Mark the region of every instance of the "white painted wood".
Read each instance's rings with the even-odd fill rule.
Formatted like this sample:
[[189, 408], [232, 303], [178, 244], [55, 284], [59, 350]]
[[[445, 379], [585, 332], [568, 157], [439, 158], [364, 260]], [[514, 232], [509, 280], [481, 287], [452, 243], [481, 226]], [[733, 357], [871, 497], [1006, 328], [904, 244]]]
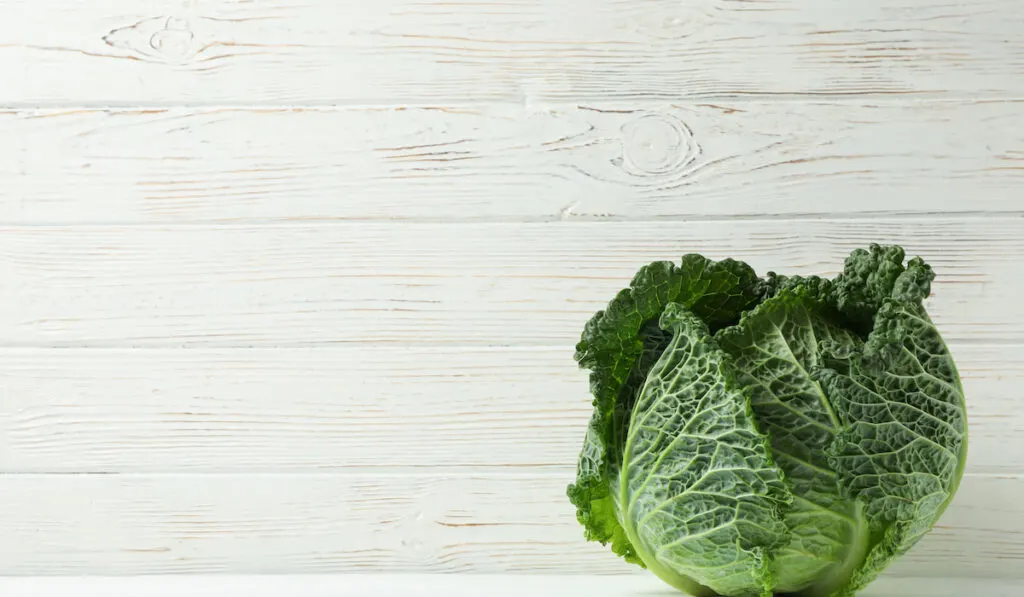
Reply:
[[[598, 544], [586, 542], [564, 490], [573, 473], [425, 476], [412, 470], [392, 475], [0, 475], [0, 574], [298, 573], [401, 572], [608, 574], [641, 573]], [[887, 571], [890, 576], [929, 576], [1020, 579], [1024, 561], [1024, 477], [969, 475], [936, 529]]]
[[[933, 533], [866, 596], [1019, 595], [1024, 546], [1024, 486], [1018, 389], [1024, 377], [1024, 318], [1019, 265], [1024, 251], [1024, 102], [1024, 11], [1015, 0], [948, 3], [913, 0], [768, 0], [352, 1], [10, 0], [0, 10], [0, 574], [387, 573], [371, 577], [53, 580], [0, 578], [1, 595], [265, 593], [314, 595], [650, 594], [662, 586], [583, 538], [565, 494], [590, 408], [585, 377], [572, 363], [571, 348], [587, 318], [625, 285], [640, 264], [693, 251], [748, 260], [761, 271], [834, 274], [848, 250], [872, 242], [897, 242], [932, 261], [939, 275], [929, 307], [960, 363], [970, 404], [971, 444], [967, 475], [956, 501]], [[401, 577], [390, 573], [541, 573], [553, 576], [477, 577]]]
[[461, 2], [306, 0], [171, 2], [164, 0], [49, 1], [43, 11], [36, 0], [7, 0], [0, 11], [0, 105], [275, 104], [513, 99], [527, 104], [555, 100], [658, 98], [779, 94], [886, 94], [1020, 97], [1024, 88], [1019, 69], [1024, 57], [1024, 15], [1017, 0], [984, 0], [968, 3], [874, 0], [853, 3], [840, 0], [777, 0], [770, 2], [715, 0], [622, 2], [609, 0]]
[[[360, 575], [242, 576], [161, 576], [106, 578], [91, 577], [51, 578], [0, 578], [0, 592], [7, 597], [219, 597], [226, 595], [245, 595], [255, 597], [278, 597], [300, 595], [307, 597], [477, 597], [484, 595], [499, 597], [545, 596], [560, 597], [648, 597], [674, 594], [653, 576], [521, 575]], [[1017, 580], [908, 578], [882, 577], [861, 593], [861, 597], [962, 597], [966, 595], [982, 595], [986, 597], [1017, 597], [1024, 586]]]
[[[428, 471], [442, 473], [473, 471], [507, 472], [548, 471], [572, 475], [591, 410], [586, 372], [576, 369], [570, 348], [361, 347], [277, 350], [0, 350], [0, 473], [241, 473]], [[970, 437], [968, 472], [1008, 474], [1024, 473], [1019, 437], [1024, 433], [1024, 415], [1018, 407], [1024, 378], [1024, 345], [990, 346], [952, 344], [968, 398]]]
[[728, 102], [681, 105], [650, 103], [577, 108], [574, 104], [527, 109], [517, 105], [433, 108], [271, 109], [37, 110], [0, 113], [0, 222], [11, 224], [99, 223], [104, 224], [323, 220], [484, 221], [595, 218], [634, 219], [723, 216], [751, 218], [766, 215], [1022, 212], [1024, 177], [1024, 102], [903, 102], [870, 100], [844, 103]]
[[750, 262], [759, 271], [833, 275], [851, 250], [875, 242], [898, 242], [930, 261], [939, 275], [928, 307], [947, 340], [1014, 343], [1024, 338], [1024, 303], [1020, 299], [1020, 256], [1024, 250], [1024, 217], [911, 220], [779, 220], [694, 222], [495, 224], [484, 225], [402, 224], [134, 227], [0, 227], [0, 342], [7, 347], [256, 347], [354, 344], [399, 348], [411, 345], [570, 345], [577, 341], [584, 322], [627, 284], [639, 266], [655, 259], [678, 260], [681, 253], [702, 252], [714, 258], [732, 257]]

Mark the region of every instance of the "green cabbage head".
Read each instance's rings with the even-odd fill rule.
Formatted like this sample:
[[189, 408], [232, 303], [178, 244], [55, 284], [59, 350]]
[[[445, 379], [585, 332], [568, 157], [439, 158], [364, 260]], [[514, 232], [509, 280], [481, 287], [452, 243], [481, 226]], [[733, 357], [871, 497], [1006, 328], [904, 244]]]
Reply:
[[567, 489], [587, 538], [607, 545], [626, 560], [647, 568], [667, 583], [696, 597], [852, 596], [930, 531], [954, 496], [963, 474], [967, 447], [967, 424], [963, 389], [953, 359], [921, 302], [930, 294], [933, 270], [918, 257], [905, 263], [901, 247], [874, 245], [852, 252], [837, 278], [759, 276], [745, 263], [733, 260], [713, 261], [695, 253], [684, 256], [679, 264], [656, 262], [642, 267], [629, 285], [587, 323], [575, 354], [580, 366], [589, 370], [594, 409], [579, 459], [577, 480]]

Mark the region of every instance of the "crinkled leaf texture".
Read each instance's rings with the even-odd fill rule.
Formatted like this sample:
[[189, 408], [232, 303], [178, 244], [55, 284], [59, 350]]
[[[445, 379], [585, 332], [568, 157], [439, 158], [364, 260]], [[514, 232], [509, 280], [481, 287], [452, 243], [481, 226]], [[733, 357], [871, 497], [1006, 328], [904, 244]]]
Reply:
[[905, 263], [902, 248], [874, 246], [853, 252], [836, 280], [769, 275], [761, 280], [748, 265], [735, 260], [712, 261], [696, 254], [685, 255], [679, 265], [659, 261], [641, 268], [631, 283], [586, 325], [575, 357], [589, 371], [595, 407], [580, 456], [577, 479], [567, 490], [588, 539], [606, 544], [630, 562], [646, 567], [670, 584], [697, 597], [754, 597], [786, 594], [798, 597], [851, 597], [928, 533], [954, 496], [963, 474], [967, 445], [967, 424], [963, 391], [953, 359], [923, 305], [935, 274], [920, 258]]

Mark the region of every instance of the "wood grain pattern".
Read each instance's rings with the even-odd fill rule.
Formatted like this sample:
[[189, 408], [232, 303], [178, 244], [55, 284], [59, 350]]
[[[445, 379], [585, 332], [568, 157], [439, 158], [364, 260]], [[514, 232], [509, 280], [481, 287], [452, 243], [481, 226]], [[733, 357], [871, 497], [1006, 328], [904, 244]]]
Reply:
[[834, 275], [851, 250], [875, 242], [897, 242], [931, 262], [939, 276], [928, 307], [947, 340], [983, 342], [1019, 342], [1024, 336], [1024, 305], [1019, 298], [1019, 257], [1024, 249], [1024, 217], [995, 219], [746, 221], [718, 222], [490, 224], [486, 225], [394, 224], [147, 227], [0, 227], [0, 318], [0, 341], [7, 347], [229, 347], [318, 346], [355, 343], [398, 348], [411, 345], [571, 345], [577, 341], [583, 324], [630, 280], [640, 265], [656, 259], [678, 260], [683, 253], [702, 252], [714, 258], [746, 259], [758, 271]]
[[[0, 475], [0, 573], [37, 574], [116, 573], [347, 573], [388, 570], [411, 572], [613, 574], [640, 573], [597, 544], [586, 543], [564, 491], [571, 474], [423, 477], [410, 473], [388, 476], [306, 475]], [[942, 569], [944, 577], [1020, 578], [1024, 556], [1024, 503], [1019, 498], [1024, 480], [1015, 476], [969, 476], [938, 527], [888, 571], [890, 576], [924, 576]]]
[[[408, 348], [354, 348], [270, 350], [7, 350], [0, 352], [0, 473], [197, 473], [222, 474], [339, 471], [501, 472], [552, 471], [572, 475], [591, 410], [586, 373], [577, 369], [569, 348], [487, 349], [413, 346]], [[1024, 384], [1024, 346], [952, 345], [968, 398], [970, 432], [969, 473], [1024, 474], [1020, 450], [1012, 449], [1024, 430], [1024, 415], [1018, 410], [1019, 387]]]
[[[690, 252], [743, 259], [764, 271], [834, 275], [848, 251], [872, 242], [899, 243], [933, 263], [939, 276], [928, 306], [959, 362], [968, 396], [971, 442], [967, 478], [939, 526], [866, 596], [1017, 595], [1024, 568], [1024, 486], [1018, 389], [1024, 380], [1024, 311], [1020, 279], [1024, 242], [1024, 35], [1024, 13], [1017, 0], [956, 3], [915, 0], [616, 0], [376, 1], [104, 0], [0, 1], [0, 575], [219, 573], [385, 573], [330, 586], [347, 594], [395, 593], [408, 573], [545, 574], [601, 583], [605, 574], [652, 580], [583, 538], [565, 494], [590, 409], [585, 376], [572, 362], [572, 347], [585, 321], [623, 287], [641, 264]], [[0, 579], [4, 597], [69, 591]], [[487, 594], [472, 576], [432, 587], [446, 594]], [[557, 586], [550, 579], [499, 583], [518, 596]], [[96, 594], [146, 594], [112, 582]]]
[[308, 104], [511, 100], [527, 104], [556, 100], [668, 98], [722, 96], [883, 94], [1021, 97], [1024, 83], [1019, 76], [1024, 56], [1024, 17], [1016, 0], [983, 0], [967, 4], [922, 2], [918, 0], [873, 0], [856, 3], [808, 0], [741, 1], [719, 0], [621, 2], [614, 0], [439, 2], [384, 0], [370, 3], [327, 0], [242, 2], [229, 1], [169, 3], [159, 0], [108, 0], [100, 4], [61, 0], [40, 11], [34, 0], [5, 1], [0, 16], [0, 105]]
[[749, 102], [706, 104], [631, 103], [629, 108], [564, 105], [530, 109], [514, 105], [481, 107], [309, 109], [32, 110], [0, 113], [0, 222], [11, 224], [105, 224], [324, 220], [493, 221], [742, 217], [750, 220], [763, 215], [868, 214], [874, 215], [1024, 212], [1019, 190], [1024, 183], [1024, 131], [1017, 125], [1024, 113], [1024, 102], [935, 102], [781, 103]]

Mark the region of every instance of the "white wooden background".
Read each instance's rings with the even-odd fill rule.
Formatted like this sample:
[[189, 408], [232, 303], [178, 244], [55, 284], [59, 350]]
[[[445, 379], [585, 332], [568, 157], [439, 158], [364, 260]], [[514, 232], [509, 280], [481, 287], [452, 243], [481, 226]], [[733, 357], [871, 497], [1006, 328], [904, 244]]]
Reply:
[[969, 401], [971, 445], [967, 478], [941, 525], [889, 575], [1024, 578], [1024, 282], [1024, 8], [1018, 0], [492, 0], [176, 0], [7, 0], [0, 2], [0, 574], [461, 572], [542, 574], [630, 572], [601, 546], [585, 543], [565, 494], [590, 409], [586, 378], [571, 359], [582, 324], [623, 286], [641, 264], [694, 251], [748, 260], [759, 270], [833, 274], [850, 249], [875, 241], [899, 243], [930, 261], [939, 274], [929, 306], [960, 364]]

